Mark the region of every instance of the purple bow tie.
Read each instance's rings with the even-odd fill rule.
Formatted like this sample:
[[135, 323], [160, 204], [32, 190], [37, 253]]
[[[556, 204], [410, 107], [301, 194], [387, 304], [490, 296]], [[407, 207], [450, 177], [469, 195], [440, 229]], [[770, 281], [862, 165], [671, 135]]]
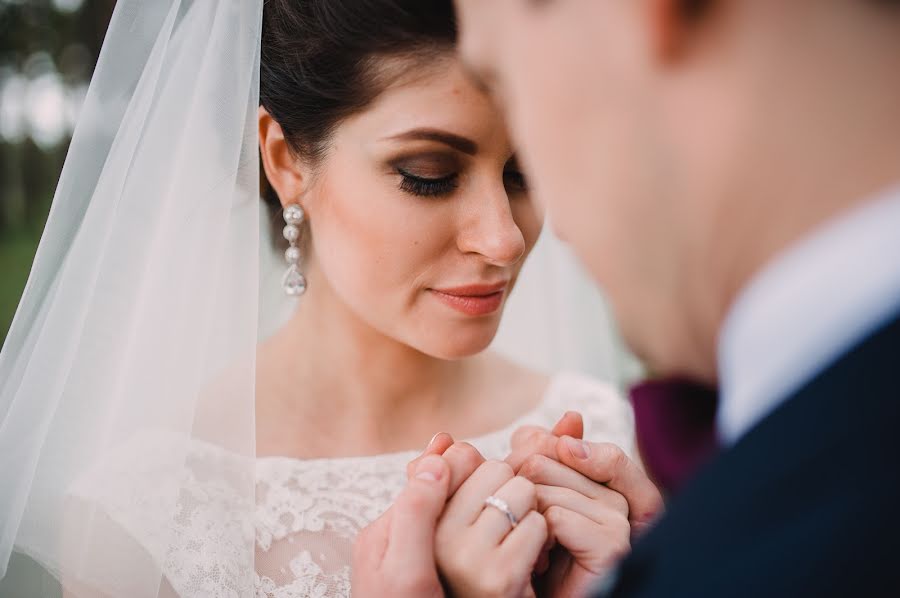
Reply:
[[669, 492], [676, 492], [718, 448], [715, 426], [715, 416], [718, 396], [717, 391], [684, 379], [669, 379], [644, 382], [631, 389], [631, 397], [635, 415], [637, 436], [642, 458], [650, 474], [663, 489]]

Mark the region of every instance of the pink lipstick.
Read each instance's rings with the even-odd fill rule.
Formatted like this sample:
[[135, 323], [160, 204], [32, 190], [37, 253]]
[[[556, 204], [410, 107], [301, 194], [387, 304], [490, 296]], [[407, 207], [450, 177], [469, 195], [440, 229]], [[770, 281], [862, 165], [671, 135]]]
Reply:
[[441, 289], [429, 289], [434, 295], [438, 299], [448, 306], [464, 314], [471, 316], [482, 316], [491, 314], [497, 311], [502, 304], [509, 281], [504, 281], [499, 283], [489, 284], [477, 284]]

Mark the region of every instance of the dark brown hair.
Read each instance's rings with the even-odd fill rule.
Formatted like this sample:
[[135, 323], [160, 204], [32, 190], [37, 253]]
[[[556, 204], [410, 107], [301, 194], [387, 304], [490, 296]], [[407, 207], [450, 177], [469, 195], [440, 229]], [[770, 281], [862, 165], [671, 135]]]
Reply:
[[[457, 33], [452, 0], [266, 0], [263, 11], [260, 75], [260, 103], [281, 126], [290, 149], [296, 156], [313, 164], [325, 155], [331, 135], [342, 120], [366, 107], [400, 72], [388, 72], [378, 66], [386, 58], [398, 58], [411, 69], [433, 60], [453, 48]], [[269, 189], [263, 195], [273, 212], [282, 209], [273, 190]]]

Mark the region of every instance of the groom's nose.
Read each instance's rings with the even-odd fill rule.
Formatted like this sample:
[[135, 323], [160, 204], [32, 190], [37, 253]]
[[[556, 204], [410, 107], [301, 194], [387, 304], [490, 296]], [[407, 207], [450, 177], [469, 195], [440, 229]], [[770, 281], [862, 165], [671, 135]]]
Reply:
[[464, 214], [460, 221], [457, 244], [461, 252], [478, 254], [495, 266], [510, 266], [519, 261], [525, 253], [526, 246], [522, 232], [514, 218], [507, 192], [502, 185], [497, 188], [481, 189], [476, 196], [465, 202]]

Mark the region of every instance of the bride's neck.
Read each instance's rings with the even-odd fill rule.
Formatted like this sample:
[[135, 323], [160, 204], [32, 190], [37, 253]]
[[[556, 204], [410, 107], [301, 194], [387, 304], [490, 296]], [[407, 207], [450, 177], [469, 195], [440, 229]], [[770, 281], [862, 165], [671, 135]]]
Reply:
[[434, 358], [381, 333], [359, 318], [343, 303], [309, 292], [284, 328], [263, 345], [260, 354], [258, 399], [264, 402], [261, 421], [294, 421], [294, 427], [309, 424], [314, 429], [325, 433], [323, 440], [340, 444], [340, 449], [328, 452], [316, 446], [315, 432], [306, 431], [303, 448], [325, 456], [373, 453], [404, 449], [426, 442], [440, 422], [451, 421], [455, 414], [467, 411], [462, 403], [475, 376], [477, 359], [451, 361]]

